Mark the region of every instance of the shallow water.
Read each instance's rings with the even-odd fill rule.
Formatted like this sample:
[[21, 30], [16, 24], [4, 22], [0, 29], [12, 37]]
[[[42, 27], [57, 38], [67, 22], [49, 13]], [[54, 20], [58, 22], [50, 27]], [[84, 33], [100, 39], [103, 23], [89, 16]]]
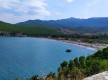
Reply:
[[[59, 67], [60, 63], [64, 61], [64, 60], [68, 61], [75, 58], [76, 57], [82, 56], [86, 56], [95, 53], [93, 52], [97, 52], [94, 50], [88, 49], [84, 47], [74, 45], [58, 41], [40, 38], [21, 38], [15, 37], [17, 38], [9, 37], [1, 37], [0, 40], [0, 80], [14, 80], [16, 78], [20, 78], [24, 79], [33, 75], [37, 74], [42, 76], [43, 75], [47, 74], [52, 71], [57, 73], [57, 68]], [[72, 49], [72, 51], [71, 53], [67, 53], [65, 52], [68, 48]]]

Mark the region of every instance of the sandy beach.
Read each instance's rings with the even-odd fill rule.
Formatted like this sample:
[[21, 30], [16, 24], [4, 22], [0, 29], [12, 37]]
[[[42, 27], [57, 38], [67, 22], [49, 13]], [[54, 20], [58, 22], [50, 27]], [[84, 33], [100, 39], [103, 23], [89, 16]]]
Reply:
[[88, 49], [99, 50], [103, 49], [104, 48], [108, 47], [108, 44], [104, 44], [96, 43], [92, 43], [80, 42], [76, 41], [64, 40], [56, 39], [59, 41], [60, 41], [73, 44], [76, 45], [88, 48]]
[[108, 47], [108, 44], [95, 43], [91, 43], [83, 42], [79, 41], [81, 42], [68, 40], [60, 39], [49, 38], [45, 38], [41, 37], [41, 39], [45, 39], [56, 40], [57, 41], [69, 43], [75, 45], [87, 48], [88, 49], [97, 50], [95, 51], [101, 50], [107, 47]]

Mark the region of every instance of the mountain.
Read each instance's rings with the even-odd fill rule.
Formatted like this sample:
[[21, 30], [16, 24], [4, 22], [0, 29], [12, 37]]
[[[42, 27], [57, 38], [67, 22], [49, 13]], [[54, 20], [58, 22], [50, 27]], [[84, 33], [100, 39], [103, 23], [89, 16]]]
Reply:
[[0, 21], [0, 31], [11, 32], [23, 32], [24, 34], [31, 35], [45, 35], [49, 34], [50, 35], [57, 34], [57, 33], [56, 29], [48, 26], [40, 25], [34, 25], [31, 27], [26, 26], [22, 25], [24, 26], [19, 25], [11, 24]]
[[92, 28], [107, 28], [108, 26], [108, 17], [100, 17], [96, 18], [91, 18], [85, 19], [71, 18], [64, 19], [58, 20], [29, 20], [25, 22], [18, 23], [17, 25], [24, 25], [39, 24], [51, 26], [57, 27], [68, 28], [75, 28], [80, 27], [89, 28], [87, 27]]
[[78, 34], [85, 33], [92, 33], [101, 34], [108, 33], [108, 17], [102, 17], [98, 18], [90, 18], [86, 19], [70, 18], [58, 20], [30, 20], [16, 24], [11, 24], [0, 21], [0, 31], [16, 32], [22, 32], [29, 35], [40, 35], [38, 34], [42, 35], [41, 34], [47, 35], [46, 34], [52, 35], [50, 34], [58, 34], [58, 32], [65, 34], [73, 34], [80, 33]]

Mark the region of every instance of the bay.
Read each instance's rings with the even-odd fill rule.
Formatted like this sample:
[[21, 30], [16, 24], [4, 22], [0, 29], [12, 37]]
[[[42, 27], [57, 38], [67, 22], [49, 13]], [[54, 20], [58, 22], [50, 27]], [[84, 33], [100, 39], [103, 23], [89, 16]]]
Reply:
[[[15, 78], [19, 78], [23, 79], [23, 80], [28, 78], [34, 75], [38, 75], [42, 76], [48, 74], [49, 72], [53, 72], [57, 73], [57, 70], [60, 65], [63, 61], [68, 61], [74, 59], [75, 57], [86, 56], [87, 56], [96, 52], [96, 50], [90, 49], [72, 44], [67, 43], [54, 40], [47, 39], [41, 38], [37, 38], [25, 37], [27, 38], [21, 37], [1, 37], [0, 40], [0, 80], [15, 80]], [[66, 49], [67, 49], [69, 48], [73, 51], [69, 53], [66, 53]]]

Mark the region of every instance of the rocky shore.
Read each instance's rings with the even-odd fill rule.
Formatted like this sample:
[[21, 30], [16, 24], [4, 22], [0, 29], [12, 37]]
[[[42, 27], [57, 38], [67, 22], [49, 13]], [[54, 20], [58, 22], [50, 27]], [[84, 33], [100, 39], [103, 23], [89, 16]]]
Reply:
[[84, 80], [108, 80], [108, 71], [103, 72], [98, 74], [96, 74], [90, 77], [83, 79]]

